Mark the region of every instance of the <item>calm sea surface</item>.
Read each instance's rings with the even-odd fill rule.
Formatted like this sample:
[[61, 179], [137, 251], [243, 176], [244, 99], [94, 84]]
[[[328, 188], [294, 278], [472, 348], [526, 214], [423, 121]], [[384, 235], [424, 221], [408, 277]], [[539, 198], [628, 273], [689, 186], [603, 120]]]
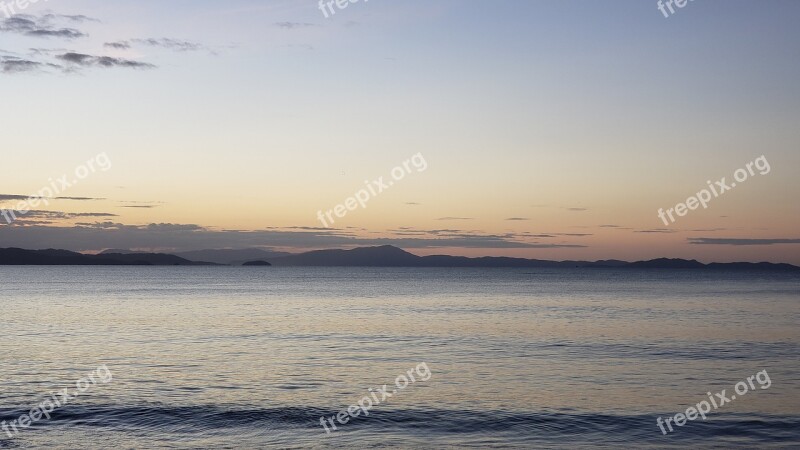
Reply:
[[[12, 423], [64, 388], [77, 393], [76, 382], [93, 372], [95, 383], [84, 380], [82, 393], [25, 428], [0, 432], [0, 448], [115, 449], [172, 448], [482, 448], [685, 447], [800, 448], [800, 276], [788, 274], [615, 270], [279, 268], [99, 267], [0, 267], [0, 421]], [[734, 385], [764, 370], [770, 387], [753, 378], [754, 388], [707, 415], [663, 435], [655, 420], [675, 415], [725, 389], [727, 397], [735, 396]], [[374, 394], [381, 401], [329, 434], [319, 422]], [[95, 370], [104, 364], [113, 378], [104, 384]], [[375, 392], [385, 384], [392, 395], [384, 399]]]

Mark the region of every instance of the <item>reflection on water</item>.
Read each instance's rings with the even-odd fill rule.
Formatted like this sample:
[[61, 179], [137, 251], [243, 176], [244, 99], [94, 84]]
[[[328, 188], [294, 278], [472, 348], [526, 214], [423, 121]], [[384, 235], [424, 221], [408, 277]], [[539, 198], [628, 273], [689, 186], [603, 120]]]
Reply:
[[[707, 445], [731, 446], [800, 445], [800, 396], [799, 353], [800, 277], [783, 274], [700, 273], [605, 270], [268, 268], [263, 270], [228, 268], [0, 267], [3, 345], [0, 349], [0, 420], [14, 421], [52, 391], [68, 386], [103, 363], [113, 371], [113, 381], [99, 387], [12, 439], [0, 432], [0, 447], [100, 448], [112, 445], [130, 448], [362, 447], [373, 444], [406, 447], [664, 446]], [[772, 387], [752, 393], [667, 436], [661, 435], [654, 418], [671, 415], [765, 368], [771, 376]], [[434, 373], [430, 380], [412, 386], [326, 437], [318, 418], [335, 414], [421, 361]]]

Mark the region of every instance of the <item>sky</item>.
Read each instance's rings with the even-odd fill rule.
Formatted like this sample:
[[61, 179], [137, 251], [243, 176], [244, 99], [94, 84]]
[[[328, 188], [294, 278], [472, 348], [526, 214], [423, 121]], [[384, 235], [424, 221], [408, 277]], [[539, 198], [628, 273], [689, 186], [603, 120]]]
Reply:
[[[173, 0], [41, 0], [6, 16], [0, 4], [0, 152], [0, 208], [16, 212], [11, 224], [0, 216], [0, 247], [55, 248], [94, 252], [109, 248], [169, 251], [212, 248], [268, 248], [291, 251], [393, 244], [417, 254], [492, 255], [564, 260], [683, 258], [705, 261], [768, 261], [800, 264], [800, 151], [800, 27], [800, 2], [789, 0], [696, 0], [662, 14], [656, 1], [503, 0], [490, 2], [443, 0], [366, 0], [327, 7], [312, 0]], [[725, 177], [726, 192], [689, 210], [676, 206], [715, 183]], [[745, 181], [730, 185], [750, 165]]]

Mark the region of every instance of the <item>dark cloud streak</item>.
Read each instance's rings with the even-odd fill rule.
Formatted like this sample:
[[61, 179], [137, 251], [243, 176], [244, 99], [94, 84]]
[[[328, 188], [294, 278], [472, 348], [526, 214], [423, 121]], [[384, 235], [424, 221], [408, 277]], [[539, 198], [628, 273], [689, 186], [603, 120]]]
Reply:
[[89, 36], [87, 34], [75, 28], [61, 27], [54, 26], [51, 22], [52, 18], [65, 17], [79, 17], [77, 16], [61, 16], [49, 15], [38, 17], [31, 15], [19, 14], [17, 15], [0, 21], [0, 32], [14, 33], [32, 37], [59, 38], [70, 40]]
[[762, 238], [702, 238], [689, 238], [687, 239], [690, 244], [699, 245], [719, 245], [742, 246], [776, 245], [783, 244], [800, 244], [800, 239], [794, 238], [760, 239]]
[[94, 67], [109, 68], [118, 67], [138, 69], [149, 69], [156, 68], [156, 65], [130, 60], [106, 56], [97, 56], [79, 53], [72, 52], [59, 55], [55, 57], [70, 64], [77, 65], [83, 67]]
[[0, 227], [0, 247], [11, 246], [26, 248], [37, 248], [48, 247], [82, 251], [109, 248], [140, 248], [169, 249], [173, 251], [212, 248], [246, 248], [256, 246], [266, 246], [303, 249], [336, 248], [346, 246], [395, 245], [404, 248], [481, 248], [506, 249], [582, 248], [587, 246], [561, 243], [522, 242], [511, 240], [509, 235], [491, 235], [456, 233], [433, 237], [390, 237], [372, 238], [360, 237], [349, 231], [337, 229], [275, 229], [251, 231], [221, 231], [211, 230], [195, 225], [165, 224], [152, 224], [144, 226], [128, 225], [110, 222], [81, 223], [76, 227], [45, 227], [39, 226], [13, 227]]

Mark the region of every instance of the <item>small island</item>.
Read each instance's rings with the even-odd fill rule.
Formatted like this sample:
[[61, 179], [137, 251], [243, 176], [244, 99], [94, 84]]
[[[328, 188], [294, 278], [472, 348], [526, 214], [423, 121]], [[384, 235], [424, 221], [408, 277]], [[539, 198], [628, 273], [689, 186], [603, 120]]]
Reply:
[[252, 261], [246, 262], [241, 265], [245, 266], [271, 266], [273, 265], [268, 262], [259, 260], [257, 261]]

